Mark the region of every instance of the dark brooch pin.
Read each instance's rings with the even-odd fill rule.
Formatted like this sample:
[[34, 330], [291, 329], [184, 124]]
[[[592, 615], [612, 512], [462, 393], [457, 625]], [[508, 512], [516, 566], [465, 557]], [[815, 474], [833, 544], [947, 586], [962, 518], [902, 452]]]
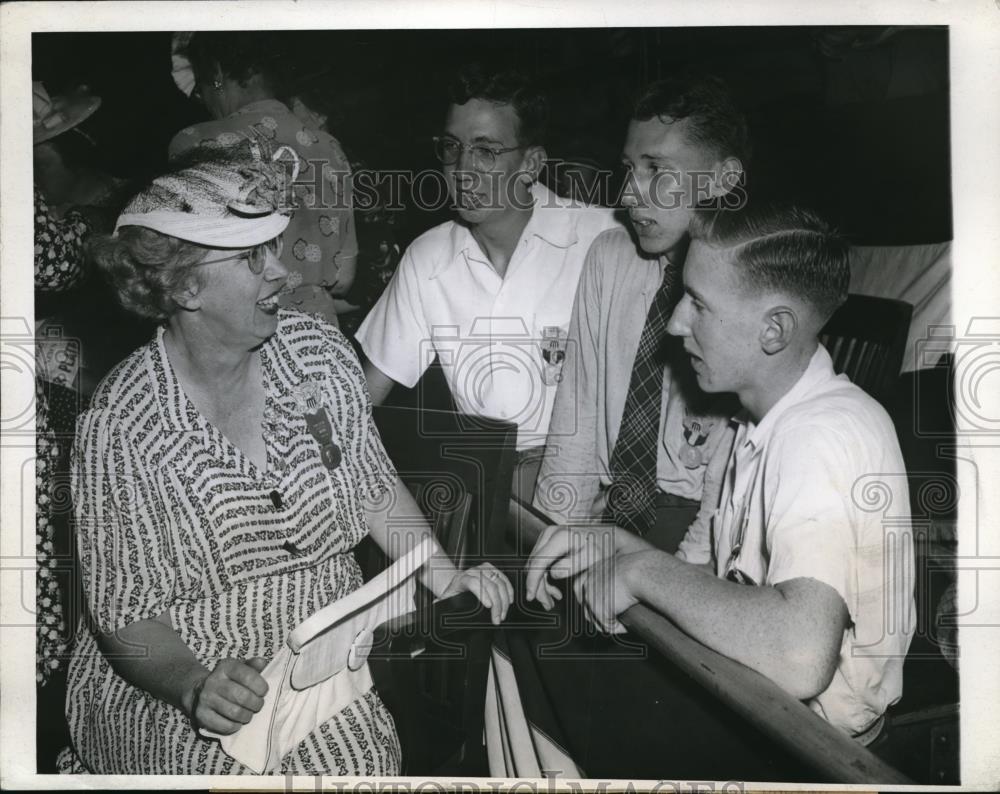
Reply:
[[321, 459], [328, 470], [332, 471], [338, 467], [342, 458], [341, 450], [333, 441], [332, 426], [326, 410], [322, 403], [321, 389], [317, 383], [310, 381], [292, 390], [293, 396], [300, 414], [304, 417], [309, 433], [318, 442], [320, 449]]

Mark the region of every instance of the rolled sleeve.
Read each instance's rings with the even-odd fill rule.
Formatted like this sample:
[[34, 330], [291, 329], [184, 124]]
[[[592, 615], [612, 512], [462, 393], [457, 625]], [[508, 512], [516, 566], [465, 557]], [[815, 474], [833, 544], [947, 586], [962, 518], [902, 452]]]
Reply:
[[840, 594], [853, 620], [857, 617], [855, 577], [857, 545], [853, 515], [856, 511], [851, 504], [854, 467], [845, 448], [845, 440], [824, 427], [798, 427], [795, 432], [777, 436], [769, 447], [765, 463], [767, 480], [775, 485], [772, 493], [766, 494], [768, 519], [765, 543], [770, 557], [765, 584], [773, 585], [796, 578], [810, 578], [827, 584]]
[[426, 358], [426, 345], [432, 337], [422, 310], [416, 263], [409, 248], [400, 261], [400, 265], [383, 294], [358, 330], [356, 338], [368, 359], [389, 378], [412, 389], [431, 362], [421, 359]]
[[177, 570], [167, 529], [155, 516], [163, 514], [152, 505], [151, 484], [145, 475], [146, 471], [119, 418], [109, 410], [92, 410], [83, 415], [78, 423], [76, 444], [71, 463], [76, 529], [80, 553], [84, 588], [91, 614], [101, 632], [110, 633], [131, 623], [156, 617], [164, 612], [173, 601]]

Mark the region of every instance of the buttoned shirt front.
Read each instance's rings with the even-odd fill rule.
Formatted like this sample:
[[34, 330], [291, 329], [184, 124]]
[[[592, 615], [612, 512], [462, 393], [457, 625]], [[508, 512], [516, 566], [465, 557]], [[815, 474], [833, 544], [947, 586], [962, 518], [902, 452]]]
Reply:
[[835, 375], [829, 353], [820, 345], [800, 379], [756, 425], [744, 416], [734, 420], [731, 442], [721, 446], [710, 467], [702, 510], [681, 544], [677, 557], [692, 563], [712, 563], [717, 576], [750, 585], [772, 586], [796, 578], [810, 578], [833, 587], [845, 602], [852, 623], [843, 635], [838, 666], [829, 687], [808, 703], [818, 714], [855, 736], [872, 726], [902, 693], [902, 665], [913, 633], [913, 553], [906, 471], [891, 420], [878, 403], [842, 375]]
[[[265, 404], [262, 428], [267, 463], [255, 464], [195, 407], [184, 391], [168, 356], [161, 326], [154, 340], [125, 359], [104, 380], [78, 422], [73, 458], [73, 502], [84, 589], [90, 620], [104, 633], [167, 613], [176, 632], [196, 659], [209, 668], [222, 658], [274, 657], [291, 631], [311, 614], [362, 586], [362, 573], [351, 551], [369, 531], [365, 503], [382, 499], [397, 479], [374, 424], [361, 368], [348, 341], [329, 325], [301, 313], [281, 310], [277, 332], [259, 347]], [[218, 774], [244, 771], [217, 743], [199, 735], [182, 712], [122, 678], [99, 650], [96, 632], [82, 621], [69, 671], [67, 713], [74, 749], [90, 769], [117, 774]], [[378, 700], [358, 701], [306, 739], [301, 753], [291, 753], [282, 765], [290, 772], [337, 768], [338, 758], [379, 757], [387, 740], [379, 725], [392, 723]], [[333, 466], [325, 460], [307, 413], [323, 413], [341, 457]]]
[[573, 300], [586, 252], [596, 235], [617, 224], [610, 209], [589, 206], [557, 196], [541, 184], [533, 186], [534, 209], [509, 262], [505, 275], [501, 278], [466, 226], [449, 220], [418, 237], [407, 249], [389, 286], [355, 335], [368, 359], [392, 380], [412, 388], [437, 355], [459, 410], [465, 413], [515, 422], [518, 426], [518, 450], [544, 444], [556, 389], [567, 353], [566, 341]]

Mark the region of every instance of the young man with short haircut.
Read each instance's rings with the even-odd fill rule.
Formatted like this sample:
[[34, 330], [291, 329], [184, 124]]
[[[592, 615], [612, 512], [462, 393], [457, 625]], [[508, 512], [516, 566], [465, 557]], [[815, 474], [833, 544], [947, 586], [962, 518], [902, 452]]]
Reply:
[[[886, 709], [902, 696], [902, 666], [914, 630], [913, 551], [905, 468], [892, 422], [880, 404], [844, 376], [834, 374], [830, 356], [818, 340], [819, 332], [846, 296], [849, 281], [848, 246], [820, 218], [799, 208], [767, 208], [697, 213], [691, 225], [691, 243], [683, 270], [684, 295], [672, 314], [668, 331], [680, 338], [703, 391], [736, 393], [742, 408], [712, 462], [701, 511], [674, 556], [619, 528], [609, 531], [614, 552], [596, 561], [578, 553], [581, 542], [599, 550], [598, 532], [554, 526], [542, 535], [529, 560], [528, 594], [553, 607], [553, 578], [574, 577], [574, 589], [592, 620], [607, 632], [624, 631], [616, 617], [638, 601], [650, 605], [699, 642], [767, 676], [820, 715], [865, 745], [878, 739]], [[677, 709], [674, 718], [684, 729], [663, 725], [661, 776], [730, 776], [731, 746], [755, 731], [738, 721]], [[670, 703], [675, 694], [668, 687], [655, 693], [659, 703]], [[633, 776], [637, 771], [621, 766], [619, 776]], [[616, 727], [629, 741], [630, 725]]]
[[535, 507], [560, 523], [584, 523], [602, 519], [652, 539], [663, 548], [674, 551], [698, 508], [706, 464], [724, 432], [730, 406], [726, 400], [708, 399], [695, 385], [690, 364], [666, 333], [666, 323], [681, 291], [681, 268], [687, 246], [687, 225], [697, 205], [707, 202], [741, 203], [743, 171], [751, 150], [747, 123], [722, 80], [704, 75], [686, 75], [659, 81], [646, 88], [634, 107], [621, 158], [628, 175], [621, 199], [632, 224], [632, 235], [622, 227], [600, 234], [587, 255], [573, 311], [562, 381], [555, 400], [546, 451], [535, 494]]
[[452, 99], [436, 149], [458, 217], [424, 233], [409, 246], [391, 283], [356, 335], [367, 358], [365, 371], [373, 401], [380, 404], [397, 382], [412, 388], [437, 356], [458, 409], [464, 413], [511, 421], [519, 425], [517, 446], [522, 466], [536, 465], [547, 433], [552, 404], [566, 351], [566, 335], [576, 288], [586, 251], [598, 233], [618, 225], [610, 209], [589, 206], [558, 197], [537, 180], [546, 158], [544, 142], [548, 108], [546, 96], [527, 78], [516, 71], [489, 72], [473, 65], [462, 70], [452, 89]]

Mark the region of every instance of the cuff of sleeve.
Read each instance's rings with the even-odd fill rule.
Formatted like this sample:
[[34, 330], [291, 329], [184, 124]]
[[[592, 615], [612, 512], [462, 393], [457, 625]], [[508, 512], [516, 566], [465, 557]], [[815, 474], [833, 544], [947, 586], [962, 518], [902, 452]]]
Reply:
[[391, 379], [407, 388], [413, 388], [426, 370], [426, 367], [419, 371], [415, 377], [407, 377], [401, 374], [393, 367], [387, 364], [381, 356], [377, 354], [373, 355], [370, 349], [371, 346], [361, 333], [363, 329], [359, 329], [355, 337], [367, 359], [385, 375]]
[[393, 488], [398, 475], [395, 469], [391, 466], [387, 466], [376, 472], [369, 473], [365, 478], [363, 486], [364, 497], [369, 501], [377, 501]]
[[787, 581], [801, 578], [814, 580], [830, 587], [836, 591], [843, 601], [847, 609], [852, 623], [857, 620], [857, 606], [851, 594], [853, 589], [848, 582], [848, 571], [839, 572], [829, 567], [818, 564], [810, 564], [808, 560], [803, 561], [789, 568], [783, 568], [779, 573], [769, 572], [767, 578], [767, 584], [774, 586]]
[[157, 601], [124, 610], [103, 609], [96, 615], [97, 629], [104, 634], [112, 634], [134, 623], [157, 618], [170, 607], [161, 601]]

